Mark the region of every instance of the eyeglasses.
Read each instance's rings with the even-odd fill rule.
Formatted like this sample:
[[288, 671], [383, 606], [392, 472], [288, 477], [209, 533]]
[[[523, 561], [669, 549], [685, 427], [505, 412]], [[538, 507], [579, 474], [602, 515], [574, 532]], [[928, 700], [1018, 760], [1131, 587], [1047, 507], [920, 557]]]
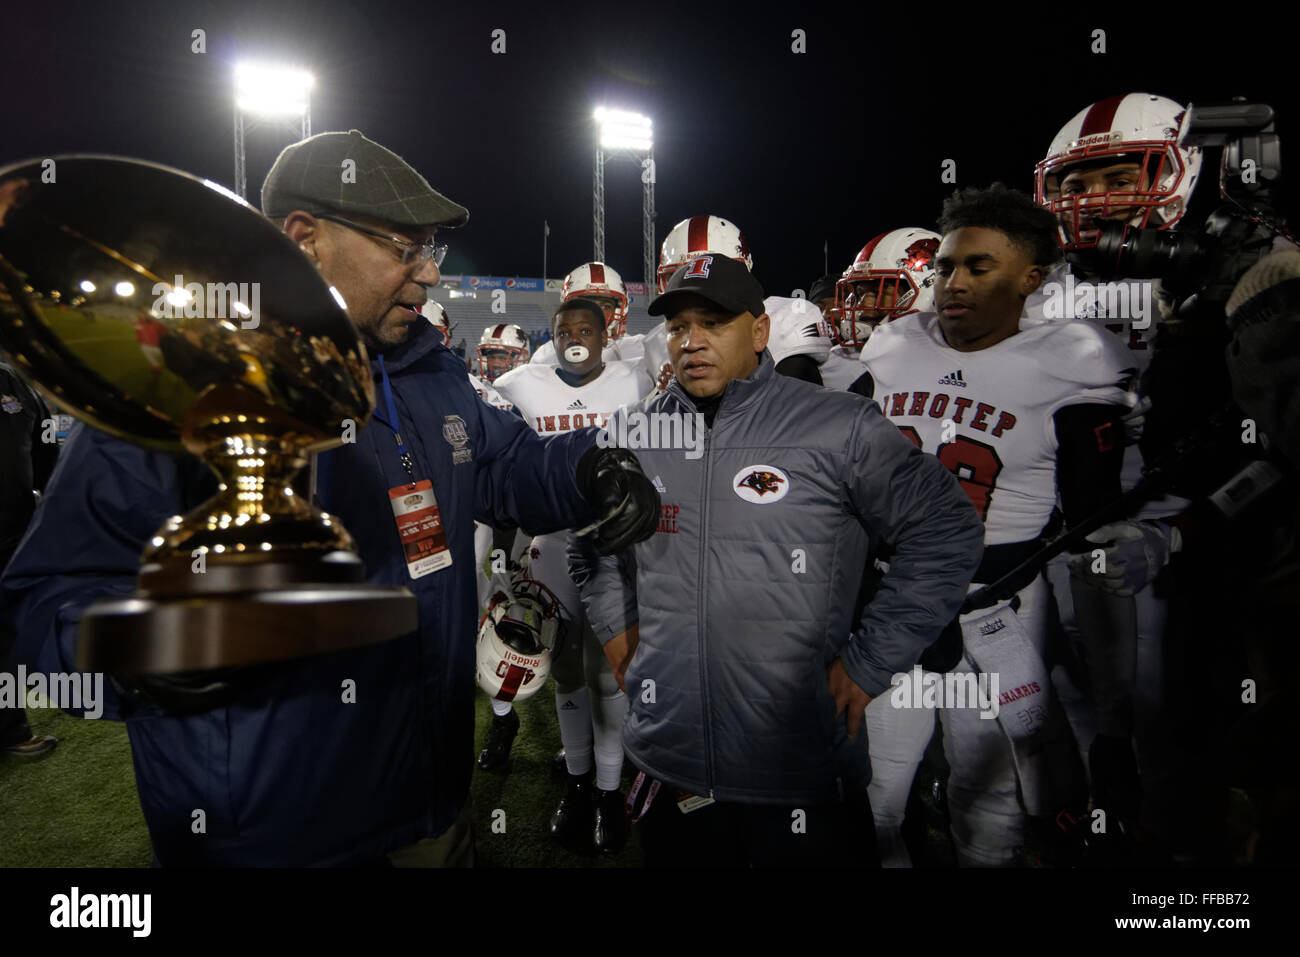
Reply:
[[386, 233], [381, 232], [343, 218], [331, 215], [322, 215], [317, 217], [349, 227], [363, 233], [398, 244], [401, 248], [401, 260], [404, 265], [417, 261], [432, 260], [437, 267], [441, 266], [447, 252], [447, 244], [423, 243], [414, 243]]

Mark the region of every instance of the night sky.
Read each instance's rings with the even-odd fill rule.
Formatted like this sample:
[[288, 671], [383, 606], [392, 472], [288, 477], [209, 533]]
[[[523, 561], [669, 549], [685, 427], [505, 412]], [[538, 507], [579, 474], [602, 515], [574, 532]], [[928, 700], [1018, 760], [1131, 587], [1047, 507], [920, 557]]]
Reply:
[[[1286, 158], [1298, 156], [1288, 139], [1300, 102], [1294, 81], [1292, 39], [1260, 5], [1242, 5], [1203, 19], [1166, 4], [1095, 5], [1095, 12], [1044, 18], [1041, 3], [1020, 14], [1003, 5], [963, 5], [957, 13], [922, 4], [863, 4], [852, 14], [808, 5], [455, 3], [385, 2], [175, 3], [46, 3], [7, 7], [0, 35], [0, 163], [81, 150], [145, 158], [233, 185], [231, 70], [239, 58], [267, 58], [300, 64], [313, 72], [312, 131], [357, 128], [406, 158], [439, 190], [471, 210], [468, 227], [439, 235], [451, 245], [443, 272], [538, 276], [542, 265], [542, 221], [550, 223], [549, 272], [556, 277], [591, 257], [592, 109], [601, 103], [647, 113], [655, 120], [657, 241], [682, 217], [713, 212], [741, 224], [754, 254], [756, 274], [771, 294], [805, 287], [823, 271], [823, 240], [829, 240], [831, 270], [839, 273], [871, 236], [902, 225], [932, 225], [949, 186], [939, 179], [943, 159], [956, 160], [958, 186], [1003, 182], [1031, 190], [1033, 167], [1060, 126], [1093, 100], [1135, 90], [1206, 103], [1240, 94], [1275, 105]], [[640, 180], [634, 165], [607, 167], [607, 260], [628, 279], [641, 279]], [[250, 200], [288, 133], [264, 126], [248, 133]], [[1213, 206], [1217, 166], [1206, 165], [1192, 209], [1203, 215]], [[190, 52], [194, 28], [206, 30], [206, 55]], [[791, 53], [793, 29], [806, 30], [807, 53]], [[1106, 30], [1106, 54], [1091, 53], [1093, 29]], [[506, 54], [490, 52], [495, 28], [506, 30]]]

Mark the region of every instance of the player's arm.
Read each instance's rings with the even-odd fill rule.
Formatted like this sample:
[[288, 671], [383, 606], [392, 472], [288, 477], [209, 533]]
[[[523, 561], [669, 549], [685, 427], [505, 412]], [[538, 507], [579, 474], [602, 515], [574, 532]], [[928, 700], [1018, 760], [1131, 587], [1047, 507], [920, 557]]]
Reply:
[[894, 547], [889, 568], [836, 663], [844, 672], [836, 678], [836, 665], [832, 665], [831, 684], [839, 706], [848, 698], [850, 734], [855, 732], [861, 717], [857, 699], [843, 683], [847, 677], [867, 701], [890, 686], [893, 674], [909, 669], [956, 615], [983, 555], [984, 524], [955, 477], [933, 456], [924, 454], [886, 419], [874, 404], [866, 404], [855, 424], [850, 443], [851, 474], [845, 477], [851, 502], [875, 541], [889, 541]]
[[[1131, 732], [1133, 687], [1136, 669], [1136, 611], [1133, 597], [1105, 590], [1095, 578], [1106, 575], [1105, 554], [1100, 555], [1101, 569], [1095, 567], [1097, 546], [1104, 543], [1094, 532], [1092, 544], [1084, 543], [1072, 556], [1070, 586], [1080, 633], [1086, 647], [1098, 717], [1098, 733], [1125, 739]], [[1105, 404], [1079, 404], [1060, 409], [1053, 417], [1058, 442], [1057, 465], [1058, 488], [1067, 527], [1076, 525], [1120, 496], [1123, 449], [1123, 407]], [[1103, 540], [1113, 526], [1105, 526], [1100, 531]]]
[[620, 688], [625, 690], [624, 675], [639, 640], [635, 555], [631, 549], [611, 555], [600, 556], [589, 539], [579, 538], [571, 533], [568, 537], [567, 554], [569, 575], [578, 589], [588, 621], [601, 644]]

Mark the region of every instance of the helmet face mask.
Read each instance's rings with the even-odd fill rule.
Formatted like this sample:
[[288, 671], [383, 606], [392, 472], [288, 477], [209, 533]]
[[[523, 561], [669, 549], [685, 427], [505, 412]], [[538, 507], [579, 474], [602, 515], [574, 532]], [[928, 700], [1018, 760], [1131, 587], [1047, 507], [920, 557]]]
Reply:
[[507, 371], [527, 363], [530, 357], [529, 340], [518, 325], [508, 324], [485, 327], [477, 351], [480, 377], [489, 383]]
[[1035, 200], [1057, 218], [1062, 245], [1067, 252], [1095, 247], [1099, 239], [1098, 220], [1115, 220], [1137, 228], [1173, 228], [1183, 216], [1201, 167], [1201, 149], [1179, 146], [1179, 131], [1186, 111], [1173, 100], [1147, 94], [1130, 94], [1097, 102], [1079, 113], [1058, 133], [1047, 154], [1035, 167]]
[[864, 247], [836, 284], [833, 331], [838, 344], [850, 348], [861, 349], [878, 323], [930, 309], [933, 303], [934, 261], [941, 239], [937, 233], [917, 228], [901, 228], [877, 236]]
[[620, 274], [612, 267], [598, 262], [590, 262], [577, 267], [566, 276], [562, 284], [561, 301], [566, 302], [578, 296], [599, 301], [606, 315], [606, 332], [611, 340], [621, 337], [626, 331], [626, 321], [630, 298]]
[[510, 581], [510, 594], [501, 589], [493, 595], [480, 625], [476, 650], [476, 677], [479, 685], [489, 696], [501, 701], [520, 701], [532, 696], [541, 688], [550, 672], [552, 657], [562, 651], [565, 633], [560, 604], [551, 591], [535, 580], [519, 577]]

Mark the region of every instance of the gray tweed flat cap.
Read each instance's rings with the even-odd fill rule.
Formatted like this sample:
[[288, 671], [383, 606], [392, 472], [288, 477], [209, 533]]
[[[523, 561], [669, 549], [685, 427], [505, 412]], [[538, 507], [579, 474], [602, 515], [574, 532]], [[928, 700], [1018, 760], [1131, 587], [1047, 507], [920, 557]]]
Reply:
[[[399, 156], [356, 131], [321, 133], [284, 148], [265, 179], [260, 198], [264, 215], [277, 220], [298, 209], [310, 213], [362, 214], [404, 227], [457, 227], [467, 223], [469, 212], [433, 189], [426, 180]], [[355, 177], [344, 175], [344, 160], [355, 162]]]

